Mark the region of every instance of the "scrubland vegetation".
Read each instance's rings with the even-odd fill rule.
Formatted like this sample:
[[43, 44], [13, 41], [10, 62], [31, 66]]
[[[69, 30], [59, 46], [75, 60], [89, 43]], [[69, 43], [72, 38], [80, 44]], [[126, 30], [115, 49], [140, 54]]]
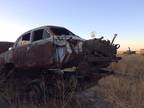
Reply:
[[144, 106], [144, 56], [140, 55], [122, 55], [122, 60], [118, 63], [113, 63], [110, 68], [114, 70], [119, 75], [111, 75], [100, 80], [99, 83], [101, 89], [97, 90], [102, 97], [108, 101], [114, 104], [116, 104], [121, 108], [143, 108]]

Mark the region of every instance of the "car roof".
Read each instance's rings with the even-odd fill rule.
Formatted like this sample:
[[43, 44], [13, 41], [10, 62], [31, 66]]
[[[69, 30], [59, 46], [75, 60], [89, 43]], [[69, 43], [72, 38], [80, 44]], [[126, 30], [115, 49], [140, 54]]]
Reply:
[[49, 25], [45, 25], [47, 26], [43, 26], [32, 29], [23, 33], [22, 35], [23, 35], [32, 31], [33, 31], [37, 30], [42, 29], [55, 28], [64, 28], [66, 27], [59, 26]]

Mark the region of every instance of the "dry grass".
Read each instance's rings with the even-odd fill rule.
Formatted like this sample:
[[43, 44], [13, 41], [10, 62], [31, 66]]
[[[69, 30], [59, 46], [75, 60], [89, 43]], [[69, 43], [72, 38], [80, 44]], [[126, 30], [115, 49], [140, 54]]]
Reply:
[[[101, 79], [99, 82], [99, 86], [94, 87], [90, 90], [86, 91], [87, 95], [86, 93], [87, 96], [81, 96], [84, 100], [88, 100], [89, 101], [84, 102], [80, 100], [81, 99], [77, 96], [78, 95], [74, 96], [72, 91], [68, 96], [70, 100], [69, 101], [67, 97], [66, 101], [64, 98], [58, 102], [57, 100], [51, 100], [46, 104], [42, 106], [38, 107], [38, 106], [31, 105], [21, 106], [16, 108], [108, 108], [106, 107], [100, 107], [97, 103], [97, 97], [102, 97], [103, 100], [110, 103], [115, 107], [112, 108], [144, 108], [144, 56], [138, 55], [119, 55], [122, 56], [122, 60], [118, 63], [113, 63], [109, 68], [114, 70], [114, 71], [123, 75], [124, 76], [112, 75], [111, 75]], [[4, 92], [7, 93], [8, 93], [8, 91]], [[100, 104], [104, 104], [103, 102]], [[90, 99], [85, 99], [88, 98]], [[17, 107], [12, 107], [15, 108]], [[112, 107], [107, 107], [110, 108]], [[73, 98], [72, 96], [73, 94]]]
[[[104, 78], [100, 80], [99, 85], [103, 88], [96, 91], [102, 96], [106, 99], [106, 100], [118, 105], [122, 108], [144, 108], [144, 56], [138, 55], [126, 55], [121, 57], [123, 57], [123, 58], [120, 62], [116, 64], [112, 64], [110, 68], [111, 68], [117, 72], [126, 75], [125, 77], [121, 76], [116, 76], [112, 75]], [[128, 77], [129, 76], [131, 77]]]
[[122, 60], [118, 63], [113, 63], [111, 66], [111, 68], [115, 71], [126, 74], [136, 76], [142, 78], [144, 78], [144, 56], [140, 55], [122, 55]]
[[[73, 108], [72, 104], [79, 105], [78, 101], [73, 99], [75, 95], [74, 96], [75, 90], [77, 83], [75, 79], [71, 78], [68, 83], [68, 81], [66, 82], [70, 85], [66, 85], [63, 79], [59, 80], [56, 80], [55, 82], [57, 89], [57, 93], [53, 95], [55, 96], [53, 97], [43, 97], [44, 103], [38, 104], [40, 103], [35, 103], [34, 100], [33, 100], [28, 97], [29, 99], [27, 102], [27, 96], [26, 98], [22, 97], [22, 101], [20, 96], [18, 93], [20, 92], [14, 92], [17, 90], [13, 90], [16, 88], [12, 86], [8, 86], [7, 88], [9, 89], [5, 89], [5, 91], [0, 94], [0, 95], [5, 97], [9, 100], [10, 108]], [[67, 86], [67, 89], [65, 89], [65, 86]], [[76, 108], [80, 108], [79, 106]]]

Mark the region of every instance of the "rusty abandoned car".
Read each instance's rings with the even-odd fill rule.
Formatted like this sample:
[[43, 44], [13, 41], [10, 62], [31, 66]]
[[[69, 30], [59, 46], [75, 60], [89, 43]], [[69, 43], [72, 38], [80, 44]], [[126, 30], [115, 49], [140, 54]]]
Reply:
[[13, 86], [12, 88], [22, 95], [26, 94], [30, 95], [33, 99], [37, 98], [38, 100], [42, 100], [42, 98], [48, 97], [52, 96], [54, 94], [58, 95], [60, 91], [56, 84], [64, 79], [66, 84], [65, 84], [64, 88], [69, 88], [69, 92], [70, 90], [69, 86], [74, 86], [75, 83], [76, 86], [70, 88], [76, 88], [76, 90], [82, 90], [90, 86], [93, 81], [100, 79], [104, 72], [98, 70], [108, 67], [112, 62], [116, 62], [120, 60], [120, 58], [116, 56], [117, 50], [120, 46], [119, 44], [113, 44], [116, 34], [112, 41], [107, 40], [103, 40], [103, 37], [98, 39], [97, 38], [93, 39], [86, 40], [81, 38], [70, 31], [63, 27], [53, 26], [43, 26], [29, 31], [23, 34], [17, 39], [15, 43], [7, 42], [1, 42], [0, 45], [0, 87], [5, 88], [12, 84]]

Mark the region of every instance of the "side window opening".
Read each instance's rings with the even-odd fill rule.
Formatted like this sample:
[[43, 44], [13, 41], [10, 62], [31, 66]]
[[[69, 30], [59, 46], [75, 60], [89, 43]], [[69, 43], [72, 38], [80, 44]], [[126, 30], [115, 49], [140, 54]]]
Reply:
[[50, 37], [49, 33], [45, 30], [43, 32], [43, 38], [46, 39]]
[[26, 45], [30, 43], [30, 33], [23, 35], [22, 38], [21, 45]]
[[37, 41], [48, 38], [50, 37], [49, 33], [45, 30], [43, 29], [39, 29], [41, 30], [34, 31], [33, 34], [33, 41]]
[[33, 37], [33, 41], [36, 41], [44, 39], [43, 38], [43, 31], [45, 30], [42, 29], [40, 30], [34, 31]]
[[25, 34], [21, 36], [18, 40], [16, 44], [16, 48], [17, 47], [29, 44], [30, 42], [30, 33], [26, 34]]

